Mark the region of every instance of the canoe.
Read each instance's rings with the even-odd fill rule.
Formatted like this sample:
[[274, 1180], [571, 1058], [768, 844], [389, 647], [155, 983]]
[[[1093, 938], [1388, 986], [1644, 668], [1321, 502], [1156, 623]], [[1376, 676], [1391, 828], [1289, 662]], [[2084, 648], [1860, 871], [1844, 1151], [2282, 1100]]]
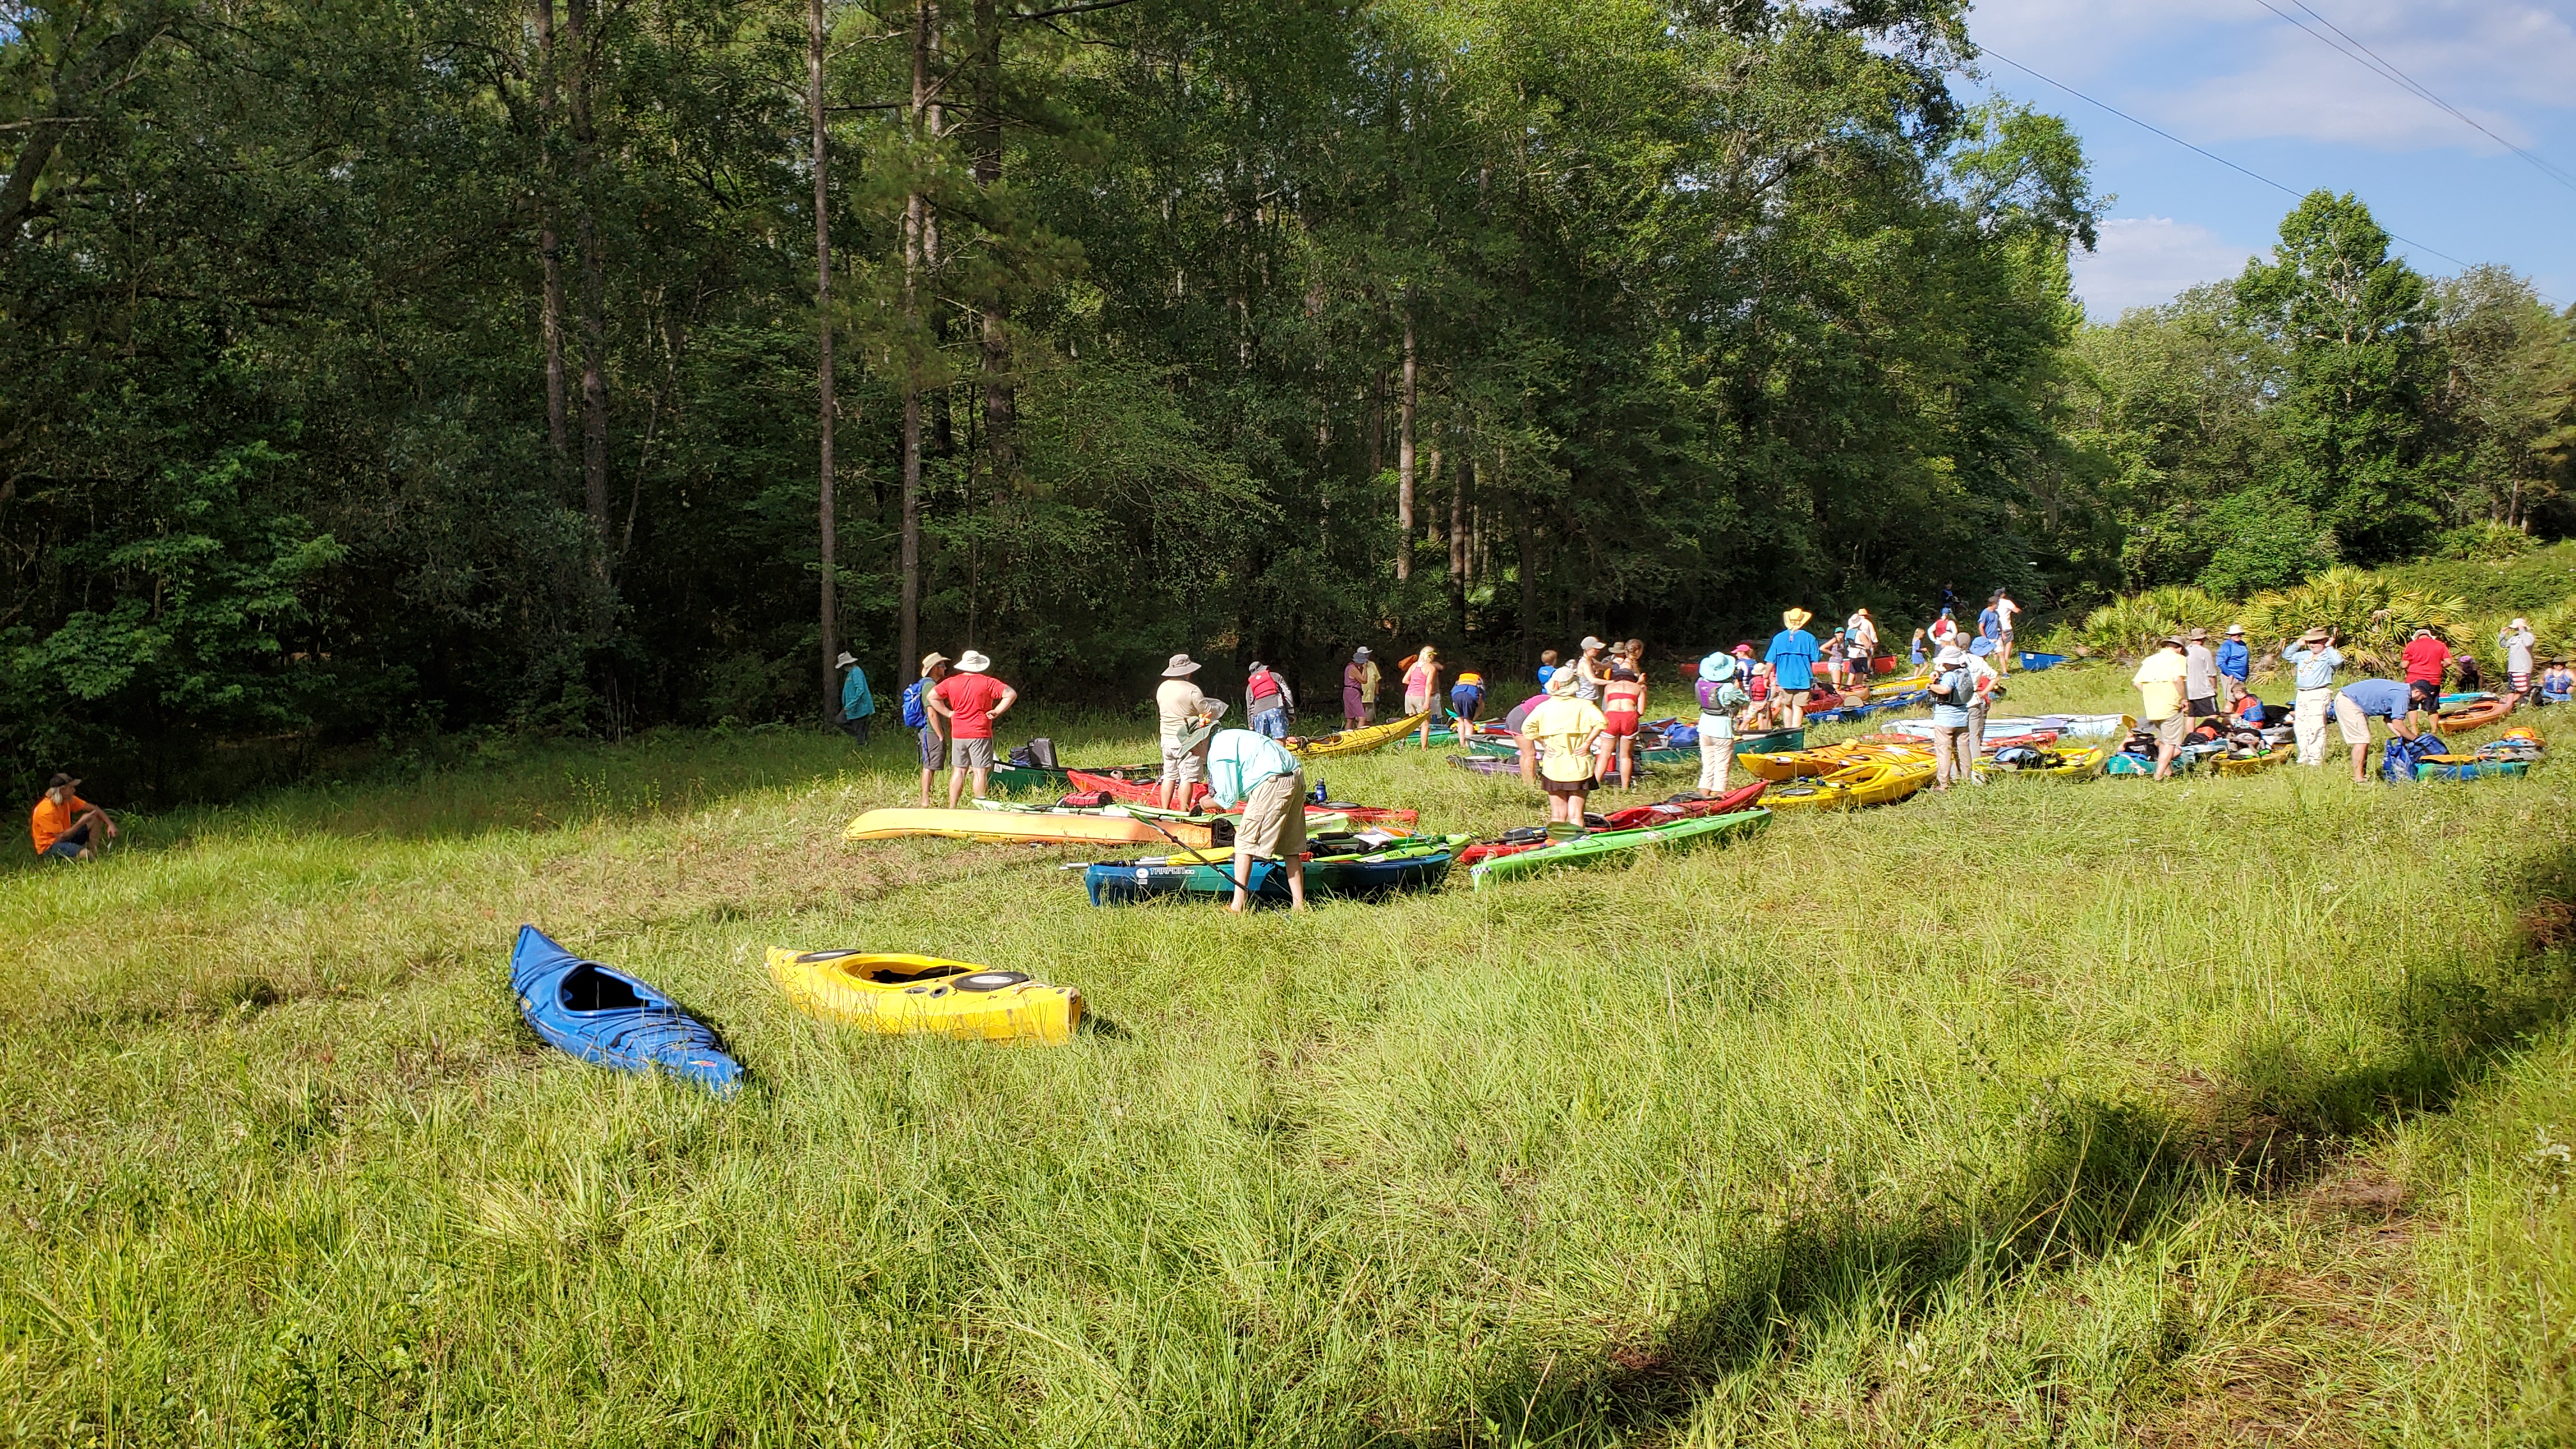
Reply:
[[1388, 723], [1347, 730], [1310, 739], [1291, 739], [1286, 746], [1294, 755], [1308, 759], [1360, 754], [1378, 749], [1407, 735], [1418, 732], [1425, 718], [1424, 714], [1415, 714]]
[[2242, 776], [2251, 775], [2284, 763], [2293, 757], [2295, 750], [2274, 749], [2266, 753], [2241, 757], [2221, 755], [2212, 758], [2210, 762], [2216, 773], [2222, 776]]
[[1451, 765], [1475, 772], [1492, 775], [1518, 775], [1519, 765], [1516, 754], [1498, 755], [1477, 754], [1473, 755], [1454, 755], [1449, 757]]
[[1908, 738], [1889, 740], [1863, 738], [1805, 750], [1742, 757], [1741, 763], [1758, 778], [1775, 782], [1807, 777], [1822, 777], [1864, 762], [1899, 759], [1922, 759], [1929, 754], [1927, 744]]
[[806, 952], [772, 946], [767, 953], [768, 970], [791, 1004], [810, 1014], [872, 1032], [893, 1035], [940, 1035], [965, 1040], [1061, 1044], [1069, 1039], [1085, 1010], [1077, 988], [1048, 985], [1017, 971], [993, 971], [973, 964], [913, 954], [863, 952], [855, 949]]
[[1756, 827], [1770, 819], [1770, 811], [1759, 808], [1744, 812], [1686, 820], [1668, 825], [1593, 834], [1519, 853], [1485, 859], [1471, 867], [1472, 887], [1480, 889], [1493, 880], [1567, 865], [1586, 864], [1640, 850], [1678, 847], [1730, 835]]
[[2484, 759], [2472, 757], [2434, 756], [2417, 762], [2414, 778], [2419, 782], [2442, 781], [2465, 781], [2493, 778], [2515, 778], [2527, 774], [2533, 762], [2525, 759]]
[[1733, 752], [1739, 760], [1750, 754], [1794, 751], [1805, 747], [1805, 732], [1803, 728], [1792, 728], [1738, 736]]
[[1633, 829], [1704, 816], [1736, 813], [1753, 808], [1770, 783], [1759, 780], [1718, 796], [1677, 796], [1665, 801], [1606, 813], [1604, 818], [1608, 827], [1615, 830]]
[[2435, 729], [2445, 734], [2465, 732], [2489, 726], [2502, 720], [2510, 714], [2513, 706], [2511, 700], [2497, 698], [2474, 703], [2460, 709], [2447, 711], [2437, 715], [2433, 722]]
[[959, 810], [906, 808], [872, 809], [853, 820], [844, 832], [844, 840], [858, 841], [923, 836], [1005, 842], [1119, 844], [1178, 843], [1185, 847], [1205, 847], [1214, 843], [1211, 825], [1183, 820], [1160, 821], [1161, 831], [1134, 816], [1062, 810]]
[[723, 1048], [711, 1028], [685, 1011], [659, 990], [614, 968], [576, 956], [531, 925], [522, 925], [512, 953], [511, 983], [525, 1021], [549, 1044], [580, 1059], [615, 1069], [646, 1074], [661, 1072], [699, 1083], [724, 1096], [736, 1090], [743, 1069]]

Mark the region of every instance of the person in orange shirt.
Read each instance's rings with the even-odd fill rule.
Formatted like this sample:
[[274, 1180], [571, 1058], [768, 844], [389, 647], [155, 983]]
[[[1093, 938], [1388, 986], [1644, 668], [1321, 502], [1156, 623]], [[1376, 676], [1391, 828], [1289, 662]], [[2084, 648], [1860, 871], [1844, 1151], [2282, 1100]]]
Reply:
[[119, 832], [105, 812], [75, 794], [80, 781], [65, 773], [56, 773], [35, 806], [31, 818], [31, 836], [37, 857], [72, 860], [89, 859]]

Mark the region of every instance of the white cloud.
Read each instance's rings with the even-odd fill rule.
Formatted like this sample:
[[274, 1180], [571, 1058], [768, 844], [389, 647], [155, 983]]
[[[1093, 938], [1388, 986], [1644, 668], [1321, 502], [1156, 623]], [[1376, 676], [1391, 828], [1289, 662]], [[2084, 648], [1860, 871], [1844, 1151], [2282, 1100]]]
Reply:
[[2078, 250], [2072, 258], [2073, 283], [2090, 316], [2099, 321], [2113, 320], [2129, 308], [2162, 305], [2193, 285], [2237, 275], [2257, 249], [2230, 244], [2206, 227], [2165, 217], [2111, 218], [2100, 225], [2098, 250], [2088, 255]]
[[[2199, 141], [2283, 137], [2401, 150], [2454, 147], [2487, 154], [2502, 149], [2458, 120], [2318, 40], [2339, 38], [2292, 0], [2276, 1], [2312, 33], [2306, 35], [2257, 0], [2162, 0], [2156, 5], [2104, 5], [2098, 0], [1986, 0], [1976, 11], [1971, 32], [2006, 54], [2080, 85], [2085, 78], [2120, 80], [2111, 97]], [[2576, 0], [2306, 0], [2315, 13], [2511, 142], [2530, 145], [2533, 129], [2514, 113], [2576, 106]], [[1998, 79], [2017, 79], [2009, 67], [1997, 66]]]

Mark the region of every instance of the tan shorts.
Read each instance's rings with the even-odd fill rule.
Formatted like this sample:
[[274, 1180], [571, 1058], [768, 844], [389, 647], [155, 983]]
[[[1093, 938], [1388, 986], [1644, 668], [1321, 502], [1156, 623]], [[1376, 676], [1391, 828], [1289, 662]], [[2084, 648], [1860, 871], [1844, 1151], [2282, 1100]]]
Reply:
[[949, 749], [949, 762], [952, 769], [991, 770], [995, 764], [996, 756], [993, 738], [986, 737], [977, 739], [951, 739]]
[[2153, 722], [2153, 727], [2160, 745], [2166, 748], [2179, 750], [2192, 725], [2192, 720], [2187, 711], [2179, 711], [2165, 719]]
[[1235, 832], [1235, 850], [1260, 858], [1292, 860], [1304, 853], [1306, 844], [1303, 772], [1280, 776], [1269, 776], [1254, 786], [1244, 802], [1242, 819]]
[[2357, 702], [2338, 694], [2332, 704], [2332, 714], [2345, 744], [2353, 746], [2367, 746], [2371, 741], [2370, 719]]
[[1162, 748], [1162, 767], [1160, 782], [1167, 785], [1192, 785], [1206, 781], [1205, 760], [1194, 748], [1178, 748], [1166, 743]]

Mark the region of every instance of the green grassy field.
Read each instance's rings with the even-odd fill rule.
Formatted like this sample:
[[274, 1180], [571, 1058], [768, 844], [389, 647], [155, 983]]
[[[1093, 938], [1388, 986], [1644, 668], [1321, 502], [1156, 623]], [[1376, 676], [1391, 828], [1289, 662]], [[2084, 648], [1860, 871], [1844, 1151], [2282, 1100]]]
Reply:
[[[519, 751], [134, 823], [130, 851], [88, 868], [0, 873], [0, 1092], [8, 1135], [0, 1249], [0, 1434], [44, 1444], [2554, 1444], [2576, 1439], [2576, 1042], [2568, 765], [2516, 782], [2392, 789], [2292, 767], [2247, 780], [2008, 782], [1850, 816], [1783, 817], [1744, 842], [1486, 890], [1233, 919], [1204, 904], [1093, 910], [1059, 849], [837, 839], [852, 813], [911, 796], [910, 742], [773, 733]], [[1081, 986], [1095, 1026], [1058, 1050], [862, 1038], [784, 1008], [760, 966], [769, 944], [934, 951]], [[521, 920], [660, 984], [721, 1027], [759, 1081], [735, 1101], [589, 1068], [543, 1049], [514, 1014], [505, 951]], [[1538, 818], [1519, 787], [1392, 751], [1319, 769], [1337, 796], [1422, 806], [1427, 826], [1482, 830]], [[2125, 670], [2017, 678], [2015, 709], [2122, 706]], [[1145, 756], [1143, 729], [1050, 720], [1070, 760]]]

